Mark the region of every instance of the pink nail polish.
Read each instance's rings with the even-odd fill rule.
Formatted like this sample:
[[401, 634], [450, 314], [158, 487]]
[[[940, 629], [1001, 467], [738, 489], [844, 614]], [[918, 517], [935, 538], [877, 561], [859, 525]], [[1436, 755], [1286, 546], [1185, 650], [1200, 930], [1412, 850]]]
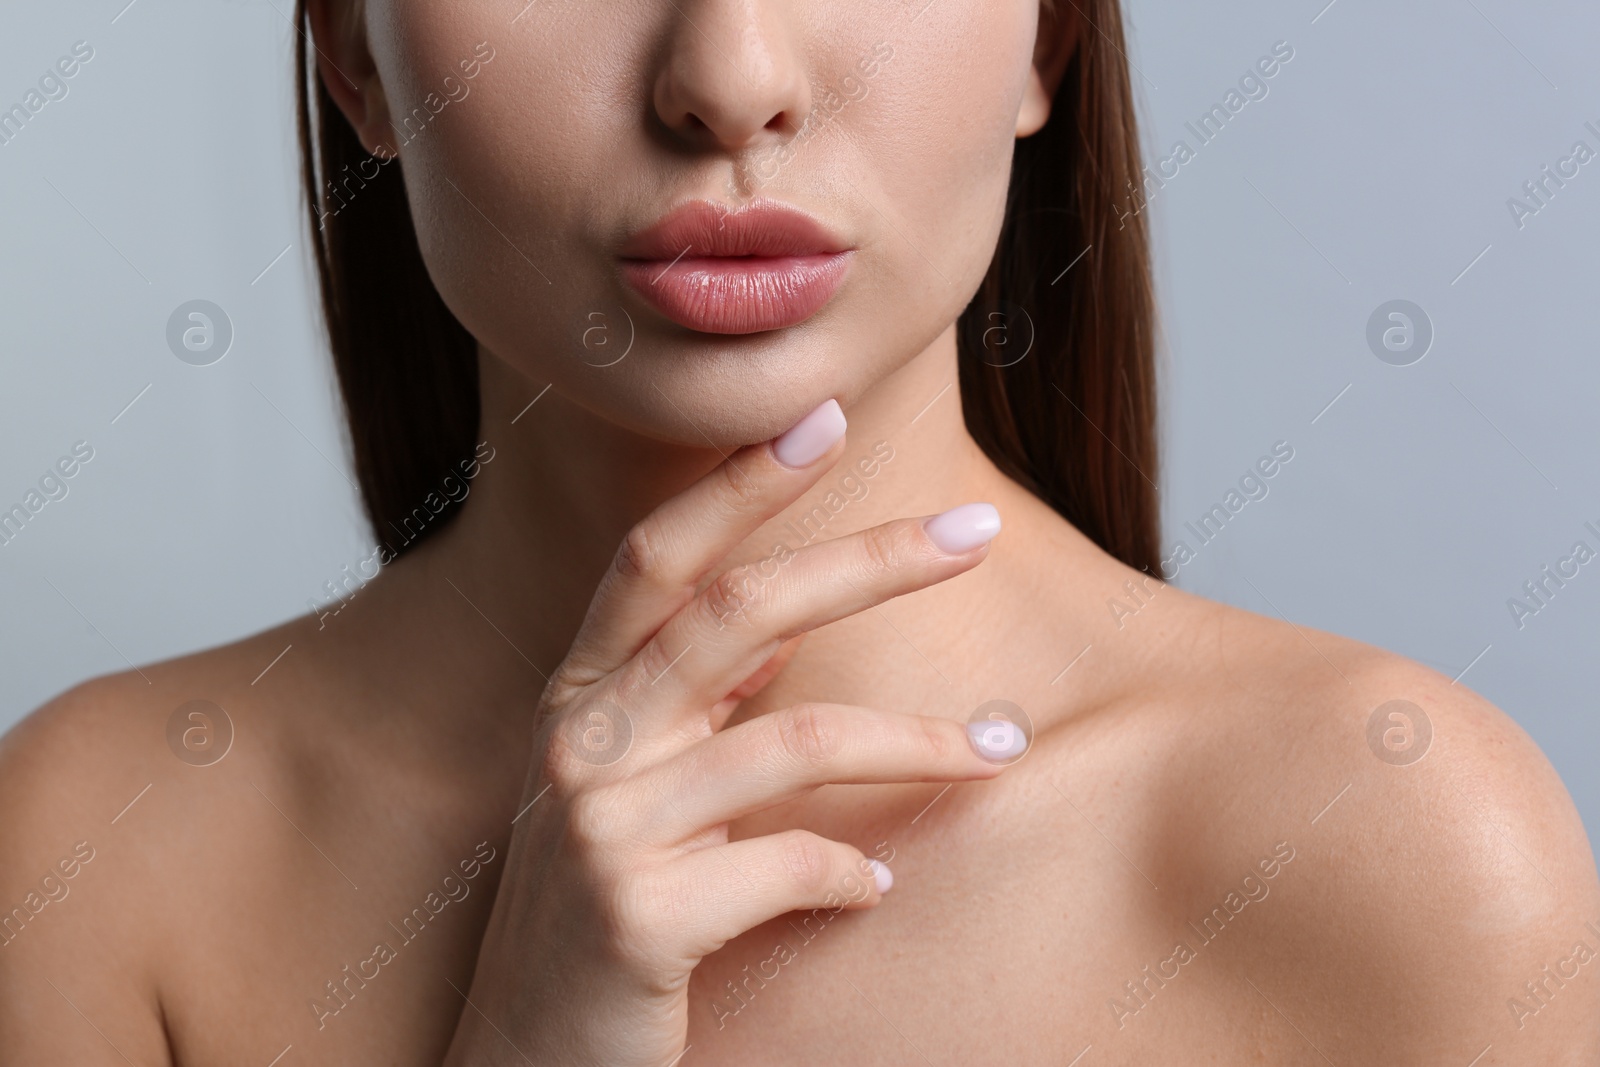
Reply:
[[871, 866], [875, 885], [880, 894], [886, 893], [892, 888], [894, 880], [893, 874], [887, 865], [876, 859], [868, 859], [867, 863]]
[[1001, 530], [1001, 521], [997, 509], [989, 503], [970, 503], [953, 508], [927, 520], [923, 526], [931, 540], [943, 551], [950, 554], [964, 553], [991, 540]]
[[838, 401], [830, 398], [808, 414], [772, 442], [773, 453], [781, 464], [793, 468], [803, 468], [814, 462], [827, 452], [845, 433], [846, 420]]
[[1020, 757], [1030, 742], [1025, 732], [1014, 723], [1002, 720], [994, 721], [970, 722], [967, 727], [969, 739], [978, 755], [991, 762], [1006, 763]]

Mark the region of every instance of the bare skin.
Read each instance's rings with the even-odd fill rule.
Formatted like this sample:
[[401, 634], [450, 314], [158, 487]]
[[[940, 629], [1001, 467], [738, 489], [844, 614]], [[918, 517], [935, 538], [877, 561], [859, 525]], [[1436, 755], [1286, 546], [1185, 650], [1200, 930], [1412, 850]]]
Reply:
[[[787, 516], [816, 501], [842, 465], [880, 439], [894, 447], [865, 496], [837, 514], [830, 538], [972, 498], [995, 501], [1007, 524], [979, 564], [948, 580], [813, 631], [731, 723], [817, 700], [962, 721], [984, 699], [1008, 698], [1029, 711], [1037, 732], [1027, 756], [988, 781], [828, 786], [730, 825], [730, 841], [801, 827], [892, 861], [894, 889], [820, 923], [801, 913], [760, 925], [703, 960], [688, 987], [688, 1063], [1066, 1062], [1089, 1045], [1099, 1062], [1471, 1062], [1586, 1064], [1600, 1045], [1600, 985], [1584, 965], [1559, 988], [1540, 972], [1595, 941], [1600, 895], [1581, 826], [1550, 766], [1515, 725], [1460, 685], [1372, 648], [1199, 600], [1129, 572], [992, 469], [963, 436], [953, 392], [908, 426], [952, 362], [936, 346], [851, 411], [851, 432], [812, 491], [728, 558], [758, 558]], [[292, 1045], [283, 1062], [439, 1064], [456, 1036], [455, 1063], [518, 1063], [536, 1038], [493, 1010], [493, 983], [480, 971], [473, 996], [496, 1026], [464, 1002], [528, 788], [531, 709], [578, 623], [551, 572], [527, 568], [532, 585], [512, 589], [498, 539], [514, 536], [534, 486], [558, 492], [531, 456], [577, 412], [551, 406], [544, 421], [508, 428], [522, 393], [507, 389], [484, 420], [496, 450], [459, 525], [393, 565], [335, 617], [301, 619], [234, 645], [86, 683], [49, 704], [7, 738], [0, 761], [6, 903], [17, 902], [80, 839], [95, 850], [69, 887], [0, 951], [0, 1043], [8, 1063], [266, 1063]], [[164, 740], [171, 709], [199, 695], [226, 707], [236, 734], [227, 756], [205, 768], [180, 763]], [[1371, 709], [1400, 697], [1424, 708], [1435, 733], [1426, 757], [1406, 767], [1377, 760], [1365, 739]], [[467, 890], [417, 934], [398, 925], [454, 872]], [[1233, 893], [1253, 896], [1209, 943], [1195, 930]], [[560, 953], [537, 959], [489, 942], [482, 951], [518, 968], [562, 970]], [[1118, 625], [1106, 602], [1138, 580], [1147, 605]], [[1194, 958], [1164, 964], [1182, 940]], [[1523, 987], [1544, 978], [1542, 1007]], [[1517, 1019], [1508, 997], [1539, 1008]], [[469, 880], [458, 865], [489, 857]], [[379, 942], [394, 958], [368, 967]]]
[[[842, 2], [792, 6], [685, 0], [693, 24], [655, 7], [531, 4], [511, 29], [501, 3], [368, 0], [364, 36], [329, 29], [343, 4], [313, 4], [324, 79], [370, 149], [481, 39], [500, 43], [472, 91], [402, 152], [425, 257], [445, 299], [481, 342], [484, 461], [461, 518], [388, 567], [335, 615], [302, 618], [240, 642], [81, 684], [35, 713], [0, 744], [0, 906], [27, 912], [0, 947], [0, 1059], [9, 1064], [668, 1064], [813, 1063], [1594, 1064], [1600, 1044], [1600, 886], [1577, 813], [1544, 757], [1511, 721], [1461, 685], [1377, 649], [1194, 598], [1122, 566], [993, 467], [964, 430], [951, 324], [992, 255], [1013, 140], [1042, 126], [1076, 31], [1018, 0], [881, 13]], [[827, 218], [858, 248], [850, 279], [830, 307], [800, 327], [715, 344], [636, 313], [640, 353], [602, 373], [567, 357], [614, 268], [610, 241], [661, 212], [664, 193], [708, 195], [854, 65], [883, 34], [895, 45], [893, 64], [768, 188]], [[623, 540], [740, 448], [761, 493], [699, 500], [663, 560], [680, 566], [738, 529], [704, 576], [590, 619], [645, 640], [728, 567], [765, 558], [792, 522], [824, 505], [826, 568], [793, 562], [734, 634], [718, 675], [712, 641], [657, 663], [639, 692], [716, 675], [717, 697], [634, 715], [635, 745], [614, 769], [650, 786], [596, 806], [606, 776], [549, 758], [551, 737], [633, 654], [570, 656]], [[784, 895], [831, 893], [862, 855], [887, 859], [896, 884], [839, 907], [754, 919], [695, 960], [687, 942]], [[763, 467], [761, 446], [829, 396], [844, 404], [850, 432], [804, 480]], [[1024, 708], [1034, 727], [1028, 754], [1002, 769], [947, 743], [978, 706], [1000, 698]], [[938, 559], [908, 521], [974, 500], [996, 505], [1005, 529], [986, 549]], [[167, 738], [173, 711], [200, 698], [227, 710], [232, 747], [206, 767], [183, 762]], [[1410, 764], [1368, 741], [1374, 709], [1410, 700], [1432, 724], [1425, 755]], [[778, 801], [661, 844], [692, 807], [732, 791]], [[665, 855], [727, 865], [717, 878], [665, 880]], [[798, 829], [825, 846], [755, 856], [762, 840]], [[648, 873], [658, 877], [631, 910], [595, 911]], [[879, 465], [846, 495], [841, 477], [870, 455]], [[570, 892], [573, 870], [608, 892]], [[750, 509], [791, 492], [766, 522]]]

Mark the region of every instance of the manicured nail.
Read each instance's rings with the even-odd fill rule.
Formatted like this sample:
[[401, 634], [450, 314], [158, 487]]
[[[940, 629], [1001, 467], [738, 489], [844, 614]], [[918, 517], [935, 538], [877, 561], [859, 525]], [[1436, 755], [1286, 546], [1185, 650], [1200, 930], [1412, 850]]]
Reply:
[[989, 541], [1001, 530], [1001, 520], [997, 509], [989, 503], [971, 503], [956, 507], [927, 520], [923, 526], [927, 534], [942, 551], [951, 554], [961, 554]]
[[983, 758], [992, 762], [1007, 762], [1021, 755], [1028, 746], [1028, 737], [1016, 723], [1004, 720], [988, 720], [967, 723], [968, 735], [975, 751]]
[[875, 885], [880, 894], [886, 893], [892, 888], [894, 880], [892, 872], [887, 865], [875, 859], [868, 859], [868, 863], [872, 870]]
[[814, 462], [827, 452], [846, 433], [846, 420], [838, 401], [830, 398], [773, 441], [773, 452], [780, 463], [792, 468], [803, 468]]

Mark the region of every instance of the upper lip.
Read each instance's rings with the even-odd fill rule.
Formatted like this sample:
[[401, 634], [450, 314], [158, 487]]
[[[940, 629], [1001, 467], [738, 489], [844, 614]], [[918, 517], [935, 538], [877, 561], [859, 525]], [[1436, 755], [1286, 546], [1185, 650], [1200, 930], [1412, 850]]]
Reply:
[[720, 257], [754, 256], [761, 257], [816, 255], [846, 251], [850, 246], [812, 216], [789, 204], [763, 198], [734, 211], [707, 200], [691, 200], [671, 210], [658, 221], [627, 239], [620, 252], [623, 259], [670, 260], [688, 255]]

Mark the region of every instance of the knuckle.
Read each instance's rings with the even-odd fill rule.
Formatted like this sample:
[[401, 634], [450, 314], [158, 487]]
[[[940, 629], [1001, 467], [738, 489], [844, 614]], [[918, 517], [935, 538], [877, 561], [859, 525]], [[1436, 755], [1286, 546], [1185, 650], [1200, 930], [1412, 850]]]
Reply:
[[659, 532], [646, 520], [635, 524], [622, 539], [613, 561], [613, 567], [620, 576], [635, 581], [652, 582], [660, 580], [666, 565]]
[[844, 743], [844, 735], [838, 718], [828, 710], [816, 705], [802, 703], [774, 717], [778, 745], [781, 752], [805, 765], [826, 765], [839, 755]]
[[872, 527], [862, 533], [862, 552], [871, 575], [878, 578], [887, 577], [900, 569], [909, 557], [903, 536], [893, 525]]
[[640, 931], [648, 929], [651, 924], [648, 917], [655, 908], [659, 895], [650, 880], [635, 872], [627, 872], [617, 878], [608, 891], [598, 895], [598, 907], [600, 923], [606, 940], [614, 944], [631, 946], [637, 942]]
[[557, 715], [547, 725], [538, 758], [538, 769], [541, 780], [547, 783], [558, 798], [573, 795], [584, 780], [586, 765], [568, 743], [560, 729], [561, 716]]
[[631, 662], [631, 669], [621, 672], [616, 683], [613, 699], [625, 702], [641, 700], [650, 687], [666, 673], [681, 654], [682, 648], [675, 652], [670, 651], [666, 644], [669, 631], [665, 628], [642, 647]]
[[674, 929], [694, 916], [696, 909], [684, 887], [659, 873], [631, 872], [619, 878], [613, 898], [613, 926], [619, 939], [635, 944], [662, 931]]
[[541, 782], [547, 784], [554, 799], [560, 801], [573, 800], [614, 783], [618, 777], [611, 767], [626, 753], [632, 733], [625, 712], [613, 706], [587, 702], [556, 713], [540, 727], [540, 738], [535, 751], [535, 769]]
[[643, 976], [653, 975], [682, 955], [678, 943], [699, 911], [693, 896], [682, 886], [658, 872], [635, 870], [618, 876], [598, 909], [602, 935], [613, 957], [625, 967]]
[[641, 880], [632, 874], [625, 874], [593, 893], [594, 916], [598, 930], [600, 942], [614, 959], [626, 962], [641, 962], [641, 942], [649, 927], [641, 897]]
[[730, 464], [723, 464], [722, 469], [723, 491], [721, 495], [731, 509], [742, 512], [757, 506], [761, 503], [764, 493], [761, 483]]
[[947, 720], [940, 720], [925, 716], [919, 716], [920, 733], [924, 752], [934, 765], [943, 765], [951, 761], [958, 751]]
[[743, 617], [754, 601], [757, 587], [755, 568], [746, 563], [725, 571], [710, 583], [700, 598], [702, 613], [720, 628]]
[[578, 793], [567, 801], [566, 828], [570, 845], [575, 854], [595, 866], [594, 861], [602, 858], [617, 847], [618, 832], [620, 817], [616, 799], [607, 787]]
[[570, 657], [561, 662], [552, 673], [537, 703], [536, 710], [536, 722], [543, 722], [574, 700], [580, 692], [603, 676], [578, 665]]
[[780, 843], [779, 857], [785, 877], [798, 889], [807, 894], [818, 893], [828, 886], [832, 870], [831, 843], [810, 831], [797, 830], [785, 833]]

